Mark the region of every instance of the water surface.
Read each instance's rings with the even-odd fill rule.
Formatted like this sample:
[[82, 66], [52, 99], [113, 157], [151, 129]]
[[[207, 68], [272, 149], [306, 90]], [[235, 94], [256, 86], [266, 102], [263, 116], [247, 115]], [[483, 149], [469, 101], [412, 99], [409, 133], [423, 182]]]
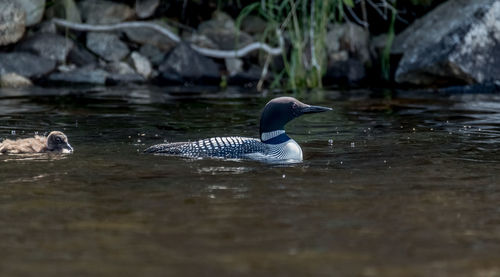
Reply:
[[276, 166], [250, 161], [197, 160], [141, 154], [147, 146], [166, 141], [182, 141], [222, 135], [258, 136], [259, 112], [269, 99], [284, 94], [201, 90], [138, 87], [127, 88], [0, 90], [0, 139], [27, 137], [55, 130], [65, 131], [75, 151], [73, 155], [0, 155], [0, 250], [0, 276], [374, 276], [500, 276], [500, 182], [499, 178], [500, 96], [492, 94], [442, 95], [415, 92], [331, 91], [303, 93], [292, 95], [309, 104], [335, 107], [332, 112], [303, 116], [287, 125], [288, 134], [302, 146], [305, 162], [296, 165]]

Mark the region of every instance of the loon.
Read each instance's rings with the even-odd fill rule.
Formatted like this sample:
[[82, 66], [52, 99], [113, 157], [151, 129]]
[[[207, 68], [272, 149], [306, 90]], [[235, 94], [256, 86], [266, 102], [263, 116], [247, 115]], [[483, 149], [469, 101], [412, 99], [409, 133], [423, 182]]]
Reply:
[[228, 137], [214, 137], [191, 142], [179, 142], [160, 144], [154, 145], [144, 150], [145, 153], [154, 153], [187, 157], [190, 158], [203, 158], [207, 157], [229, 159], [247, 159], [271, 162], [301, 162], [303, 158], [302, 150], [298, 143], [286, 134], [284, 127], [288, 122], [304, 114], [328, 111], [333, 109], [327, 107], [315, 106], [305, 104], [292, 97], [278, 97], [268, 102], [262, 112], [260, 120], [260, 139], [234, 136]]
[[35, 138], [29, 138], [14, 140], [6, 139], [0, 143], [0, 154], [7, 154], [42, 153], [48, 152], [57, 153], [72, 153], [73, 149], [69, 143], [67, 138], [65, 134], [59, 131], [52, 131], [47, 137], [35, 135]]

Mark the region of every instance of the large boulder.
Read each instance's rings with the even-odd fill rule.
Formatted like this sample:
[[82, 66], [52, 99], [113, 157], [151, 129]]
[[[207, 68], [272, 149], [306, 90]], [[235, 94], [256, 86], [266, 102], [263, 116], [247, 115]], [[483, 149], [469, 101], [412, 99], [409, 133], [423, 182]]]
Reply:
[[69, 52], [73, 48], [74, 44], [73, 41], [65, 37], [56, 34], [46, 33], [38, 33], [21, 42], [17, 49], [23, 51], [32, 52], [42, 57], [50, 59], [60, 63], [65, 63]]
[[411, 25], [403, 32], [396, 37], [392, 49], [392, 54], [403, 54], [396, 72], [395, 78], [398, 83], [410, 83], [418, 85], [424, 85], [439, 84], [448, 85], [456, 83], [482, 83], [500, 80], [500, 2], [496, 0], [458, 0], [454, 1], [448, 1], [439, 6]]
[[38, 78], [43, 76], [49, 73], [55, 69], [56, 65], [55, 61], [47, 58], [40, 57], [31, 53], [25, 52], [14, 52], [10, 53], [0, 53], [0, 76], [9, 73], [16, 73], [22, 76], [30, 78]]
[[44, 13], [46, 2], [45, 0], [17, 0], [18, 3], [22, 6], [26, 13], [26, 26], [30, 26], [34, 25], [38, 23], [42, 20]]
[[25, 31], [26, 25], [26, 13], [22, 7], [14, 0], [0, 0], [0, 6], [3, 6], [0, 9], [0, 45], [7, 45], [16, 42], [21, 39]]
[[86, 0], [78, 2], [78, 6], [80, 10], [83, 21], [90, 24], [110, 24], [122, 22], [126, 20], [130, 19], [134, 17], [134, 10], [127, 5], [119, 3], [103, 0], [95, 1], [97, 0]]
[[87, 38], [86, 45], [88, 49], [99, 56], [103, 59], [109, 61], [118, 61], [122, 59], [128, 55], [130, 51], [127, 45], [119, 39], [119, 36], [113, 33], [89, 32], [87, 34]]
[[173, 49], [163, 63], [159, 67], [161, 74], [160, 80], [170, 83], [182, 83], [186, 82], [214, 84], [220, 82], [220, 73], [217, 64], [211, 59], [201, 55], [195, 51], [185, 43], [181, 43]]

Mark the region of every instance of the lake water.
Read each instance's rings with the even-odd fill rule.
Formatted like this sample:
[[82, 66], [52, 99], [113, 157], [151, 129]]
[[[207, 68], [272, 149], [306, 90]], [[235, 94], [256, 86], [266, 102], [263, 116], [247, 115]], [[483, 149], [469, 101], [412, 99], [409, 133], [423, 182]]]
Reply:
[[[500, 276], [500, 94], [455, 94], [439, 95], [423, 92], [353, 91], [348, 92], [326, 91], [292, 94], [222, 91], [206, 89], [128, 88], [0, 90], [0, 139], [22, 138], [57, 130], [65, 131], [75, 151], [72, 155], [0, 155], [0, 276], [395, 276]], [[249, 161], [198, 160], [142, 154], [147, 146], [168, 141], [183, 141], [222, 135], [258, 136], [259, 112], [269, 99], [283, 95], [294, 96], [306, 103], [334, 107], [332, 112], [302, 116], [287, 125], [287, 132], [303, 147], [304, 163], [279, 166]]]

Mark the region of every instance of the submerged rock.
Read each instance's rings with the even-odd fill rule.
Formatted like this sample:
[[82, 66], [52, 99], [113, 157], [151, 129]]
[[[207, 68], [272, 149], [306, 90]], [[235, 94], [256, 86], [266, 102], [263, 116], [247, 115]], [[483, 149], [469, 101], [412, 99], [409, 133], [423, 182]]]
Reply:
[[86, 67], [78, 68], [74, 70], [66, 72], [58, 72], [50, 74], [47, 78], [48, 81], [58, 83], [84, 84], [91, 84], [104, 85], [106, 84], [106, 80], [109, 75], [109, 73], [104, 70], [97, 68], [92, 67], [94, 66], [88, 66]]
[[15, 73], [7, 73], [9, 74], [0, 75], [0, 87], [7, 88], [19, 88], [28, 87], [33, 85], [31, 81], [25, 77], [22, 76]]
[[46, 2], [45, 0], [16, 0], [22, 7], [25, 10], [26, 14], [26, 26], [30, 26], [34, 25], [38, 23], [42, 20], [44, 13]]
[[1, 0], [0, 17], [0, 45], [6, 45], [17, 42], [23, 35], [25, 31], [26, 25], [26, 13], [22, 7], [14, 0]]
[[218, 83], [220, 80], [220, 73], [217, 64], [212, 60], [196, 52], [185, 43], [181, 43], [173, 49], [165, 60], [160, 66], [159, 68], [161, 75], [160, 79], [162, 81], [178, 83], [190, 82], [199, 83]]
[[110, 24], [122, 22], [126, 20], [130, 19], [134, 17], [134, 10], [125, 4], [103, 0], [95, 1], [97, 0], [85, 0], [78, 2], [78, 6], [80, 10], [83, 21], [90, 24]]
[[79, 45], [75, 45], [70, 51], [68, 54], [67, 61], [78, 66], [84, 66], [97, 63], [97, 58], [85, 48]]
[[99, 56], [103, 59], [109, 61], [118, 61], [122, 59], [128, 55], [130, 51], [127, 45], [119, 39], [118, 35], [113, 33], [109, 33], [89, 32], [87, 35], [87, 39], [86, 44], [87, 48]]
[[16, 73], [25, 77], [32, 78], [38, 78], [43, 76], [49, 73], [54, 70], [56, 66], [56, 62], [53, 60], [41, 57], [30, 53], [24, 52], [13, 52], [11, 53], [0, 53], [0, 75], [11, 73]]
[[24, 51], [31, 52], [36, 54], [42, 57], [50, 59], [60, 63], [65, 63], [68, 54], [74, 45], [73, 41], [65, 37], [56, 34], [46, 33], [38, 33], [21, 42], [18, 47], [19, 50]]
[[395, 78], [398, 83], [410, 83], [419, 85], [469, 83], [480, 83], [500, 80], [500, 2], [495, 0], [462, 0], [460, 1], [448, 1], [442, 4], [411, 25], [395, 38], [392, 50], [394, 54], [403, 53], [402, 58], [397, 69]]

